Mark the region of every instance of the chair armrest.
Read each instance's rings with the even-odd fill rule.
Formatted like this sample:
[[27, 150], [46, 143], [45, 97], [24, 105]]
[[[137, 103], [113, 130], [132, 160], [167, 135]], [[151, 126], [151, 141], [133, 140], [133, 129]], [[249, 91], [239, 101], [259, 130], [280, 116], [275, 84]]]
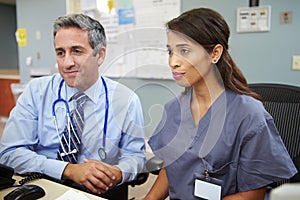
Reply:
[[146, 163], [146, 169], [151, 173], [155, 175], [158, 175], [160, 170], [163, 166], [163, 160], [162, 160], [155, 156], [153, 156], [153, 157], [149, 159]]
[[133, 187], [137, 185], [140, 185], [146, 182], [149, 176], [149, 173], [147, 172], [140, 172], [142, 173], [138, 173], [136, 178], [134, 178], [136, 179], [127, 183], [127, 184]]
[[155, 156], [154, 156], [147, 160], [146, 162], [145, 169], [140, 173], [138, 173], [136, 179], [132, 181], [126, 183], [129, 185], [133, 187], [137, 185], [140, 185], [146, 182], [149, 176], [149, 172], [155, 175], [158, 175], [160, 170], [163, 166], [163, 161]]

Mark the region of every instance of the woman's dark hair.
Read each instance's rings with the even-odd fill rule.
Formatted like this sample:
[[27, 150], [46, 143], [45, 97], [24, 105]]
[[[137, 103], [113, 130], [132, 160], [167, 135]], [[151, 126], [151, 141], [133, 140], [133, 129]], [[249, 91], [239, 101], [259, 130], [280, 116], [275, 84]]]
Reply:
[[230, 89], [238, 93], [242, 94], [246, 94], [251, 96], [261, 101], [261, 97], [249, 88], [246, 79], [240, 70], [231, 57], [228, 51], [228, 41], [230, 34], [230, 30], [228, 25], [223, 17], [217, 12], [208, 8], [198, 8], [187, 11], [183, 13], [178, 17], [170, 21], [166, 25], [167, 29], [179, 32], [187, 36], [198, 43], [205, 48], [208, 53], [211, 53], [215, 46], [219, 44], [223, 46], [223, 52], [217, 64], [217, 68], [222, 78], [223, 83], [226, 89]]

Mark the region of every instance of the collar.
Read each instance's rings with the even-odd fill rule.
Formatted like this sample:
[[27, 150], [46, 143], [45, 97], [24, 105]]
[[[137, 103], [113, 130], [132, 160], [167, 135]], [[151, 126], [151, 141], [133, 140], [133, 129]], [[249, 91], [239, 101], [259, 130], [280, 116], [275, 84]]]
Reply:
[[[99, 99], [100, 96], [102, 95], [106, 95], [105, 92], [105, 91], [101, 78], [101, 76], [99, 76], [98, 80], [90, 87], [87, 90], [83, 91], [89, 98], [92, 102], [96, 104]], [[66, 83], [65, 86], [67, 95], [67, 99], [69, 103], [72, 99], [73, 95], [79, 91], [77, 88], [69, 87]]]

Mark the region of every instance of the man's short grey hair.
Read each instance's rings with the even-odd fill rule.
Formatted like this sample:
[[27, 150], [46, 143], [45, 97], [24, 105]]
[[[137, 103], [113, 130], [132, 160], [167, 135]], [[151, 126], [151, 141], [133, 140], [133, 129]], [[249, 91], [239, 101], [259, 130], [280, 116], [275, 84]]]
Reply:
[[86, 15], [82, 14], [69, 14], [71, 15], [62, 16], [56, 19], [53, 25], [53, 34], [54, 38], [59, 30], [62, 28], [76, 27], [81, 29], [84, 30], [88, 31], [89, 41], [90, 44], [94, 51], [93, 50], [93, 55], [96, 55], [99, 51], [101, 47], [106, 47], [106, 38], [105, 31], [103, 27], [100, 23], [100, 22]]

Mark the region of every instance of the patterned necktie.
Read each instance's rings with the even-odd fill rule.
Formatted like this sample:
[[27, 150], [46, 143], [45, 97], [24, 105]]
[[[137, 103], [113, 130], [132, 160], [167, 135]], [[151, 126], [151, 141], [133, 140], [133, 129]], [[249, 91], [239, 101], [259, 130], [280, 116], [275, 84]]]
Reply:
[[77, 92], [72, 98], [76, 103], [76, 107], [72, 113], [70, 118], [72, 122], [67, 122], [67, 126], [65, 128], [61, 138], [61, 145], [58, 151], [57, 159], [60, 160], [66, 161], [72, 163], [77, 163], [77, 157], [80, 150], [80, 145], [81, 141], [80, 139], [83, 131], [84, 123], [84, 117], [83, 108], [84, 104], [88, 98], [84, 93], [80, 92]]

